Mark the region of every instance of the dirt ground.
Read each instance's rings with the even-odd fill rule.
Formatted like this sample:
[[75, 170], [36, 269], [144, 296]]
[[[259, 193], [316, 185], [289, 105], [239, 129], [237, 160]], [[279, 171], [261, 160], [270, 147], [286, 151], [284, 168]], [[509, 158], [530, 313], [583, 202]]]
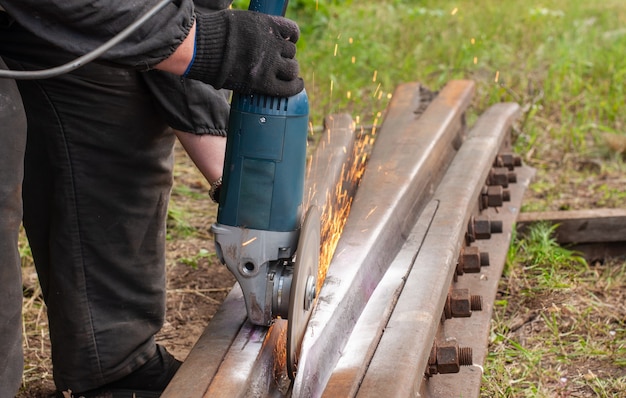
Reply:
[[[172, 197], [170, 236], [167, 243], [167, 315], [165, 325], [156, 339], [179, 359], [184, 359], [233, 285], [235, 280], [228, 270], [217, 261], [214, 253], [212, 236], [208, 232], [211, 224], [215, 221], [216, 207], [207, 196], [208, 185], [181, 149], [177, 146], [176, 155], [175, 184]], [[45, 309], [41, 299], [33, 266], [26, 263], [24, 269], [25, 298], [24, 303], [25, 369], [23, 387], [17, 397], [22, 398], [35, 398], [48, 397], [54, 392]], [[562, 191], [559, 202], [554, 204], [560, 208], [592, 208], [598, 205], [591, 187], [583, 183], [567, 187], [555, 181]], [[623, 177], [616, 175], [603, 176], [603, 184], [623, 185]], [[527, 195], [539, 201], [545, 193], [528, 191]], [[555, 164], [555, 169], [564, 165]]]

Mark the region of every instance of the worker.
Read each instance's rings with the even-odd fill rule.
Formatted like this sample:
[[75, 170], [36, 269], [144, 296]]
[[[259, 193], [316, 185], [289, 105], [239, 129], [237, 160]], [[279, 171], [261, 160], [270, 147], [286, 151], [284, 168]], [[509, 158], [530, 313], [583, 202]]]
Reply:
[[[164, 321], [165, 301], [164, 239], [167, 205], [172, 182], [172, 151], [174, 139], [172, 128], [210, 183], [216, 183], [220, 176], [227, 116], [225, 89], [281, 96], [294, 95], [303, 89], [295, 57], [298, 25], [286, 19], [252, 12], [224, 9], [230, 2], [222, 0], [208, 1], [177, 0], [171, 2], [128, 38], [105, 53], [97, 63], [91, 63], [71, 73], [44, 80], [0, 80], [0, 357], [0, 397], [13, 397], [19, 388], [23, 366], [21, 334], [21, 273], [17, 239], [22, 217], [48, 310], [54, 380], [59, 396], [158, 397], [181, 363], [153, 340]], [[158, 0], [96, 2], [85, 0], [0, 0], [0, 55], [10, 69], [31, 70], [60, 65], [95, 48], [157, 4]]]

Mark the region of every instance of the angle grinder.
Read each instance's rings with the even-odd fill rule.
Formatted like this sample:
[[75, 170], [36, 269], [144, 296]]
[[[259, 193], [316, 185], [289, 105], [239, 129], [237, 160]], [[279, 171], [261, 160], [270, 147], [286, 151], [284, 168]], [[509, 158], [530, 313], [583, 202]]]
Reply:
[[[222, 186], [220, 191], [217, 221], [211, 228], [215, 236], [216, 250], [220, 259], [235, 276], [242, 289], [249, 321], [254, 324], [268, 326], [277, 318], [287, 319], [287, 366], [290, 377], [294, 377], [302, 339], [315, 301], [320, 250], [320, 210], [314, 205], [304, 211], [303, 204], [309, 105], [306, 90], [293, 96], [285, 98], [254, 94], [250, 95], [233, 94], [231, 106]], [[289, 0], [252, 0], [248, 10], [275, 15], [284, 15]]]

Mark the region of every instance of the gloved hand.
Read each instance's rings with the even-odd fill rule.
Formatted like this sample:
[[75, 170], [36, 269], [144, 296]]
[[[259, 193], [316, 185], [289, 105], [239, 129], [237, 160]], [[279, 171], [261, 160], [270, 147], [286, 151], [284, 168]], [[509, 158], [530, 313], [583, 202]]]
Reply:
[[250, 11], [236, 10], [225, 10], [208, 14], [196, 13], [196, 28], [195, 57], [185, 76], [208, 83], [218, 89], [223, 88], [231, 89], [242, 94], [254, 93], [285, 97], [299, 93], [305, 87], [302, 79], [298, 77], [299, 69], [295, 56], [296, 50], [295, 44], [299, 37], [299, 29], [295, 23], [285, 18]]

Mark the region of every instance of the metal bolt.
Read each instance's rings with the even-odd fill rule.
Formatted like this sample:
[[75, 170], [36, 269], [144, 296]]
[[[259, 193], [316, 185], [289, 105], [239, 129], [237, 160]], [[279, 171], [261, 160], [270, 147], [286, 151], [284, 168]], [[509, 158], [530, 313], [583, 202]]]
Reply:
[[482, 296], [478, 295], [471, 295], [468, 289], [454, 289], [448, 294], [444, 308], [444, 315], [446, 319], [465, 317], [470, 317], [473, 311], [482, 311]]
[[510, 171], [504, 167], [493, 167], [490, 171], [488, 175], [487, 182], [488, 185], [499, 185], [505, 188], [508, 187], [509, 183], [517, 183], [517, 175], [515, 171]]
[[468, 245], [478, 239], [490, 239], [492, 233], [502, 233], [503, 229], [502, 221], [498, 220], [493, 220], [493, 221], [488, 218], [482, 217], [476, 217], [478, 218], [472, 216], [468, 224], [468, 230], [466, 234], [466, 242]]
[[457, 274], [462, 275], [465, 273], [479, 273], [482, 266], [488, 266], [490, 262], [489, 259], [489, 252], [481, 252], [477, 247], [471, 246], [466, 247], [462, 248], [458, 261], [457, 266]]
[[506, 189], [499, 185], [484, 186], [481, 192], [480, 207], [480, 211], [488, 207], [501, 207], [505, 201], [510, 201], [510, 191]]
[[469, 366], [473, 365], [473, 352], [471, 347], [459, 347], [457, 341], [449, 341], [433, 345], [429, 359], [426, 374], [428, 377], [438, 373], [441, 374], [458, 373], [460, 370], [460, 366]]
[[520, 156], [512, 153], [502, 153], [497, 156], [494, 162], [494, 166], [499, 167], [505, 167], [510, 170], [512, 170], [516, 167], [522, 166], [522, 160]]

